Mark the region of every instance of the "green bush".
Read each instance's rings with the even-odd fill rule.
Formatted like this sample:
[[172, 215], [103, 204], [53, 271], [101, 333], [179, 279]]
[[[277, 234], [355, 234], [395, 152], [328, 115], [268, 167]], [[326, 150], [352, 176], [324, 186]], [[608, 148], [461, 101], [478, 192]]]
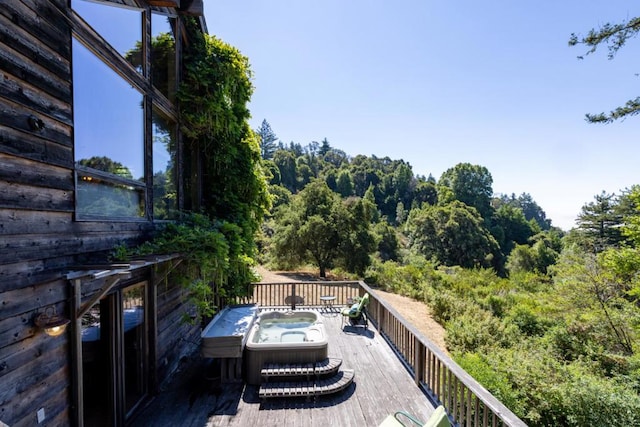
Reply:
[[457, 357], [455, 361], [468, 373], [495, 397], [516, 414], [524, 414], [524, 408], [522, 405], [522, 397], [518, 390], [513, 388], [513, 384], [506, 373], [502, 371], [496, 366], [492, 366], [485, 356], [475, 353], [465, 353], [463, 356]]
[[509, 281], [512, 287], [521, 291], [532, 293], [536, 293], [547, 290], [550, 287], [548, 278], [538, 273], [528, 272], [518, 272], [516, 273], [511, 273], [509, 277]]
[[518, 334], [517, 329], [514, 325], [509, 325], [494, 317], [489, 312], [467, 303], [465, 311], [460, 312], [446, 323], [446, 343], [451, 352], [462, 354], [466, 352], [473, 352], [492, 349], [496, 347], [503, 347], [511, 345], [516, 341]]
[[477, 353], [468, 353], [456, 358], [463, 367], [467, 371], [530, 426], [623, 426], [640, 425], [640, 398], [634, 390], [628, 387], [628, 378], [604, 378], [593, 372], [594, 364], [585, 360], [579, 360], [572, 362], [561, 362], [551, 356], [544, 348], [544, 342], [540, 339], [523, 340], [510, 348], [496, 348], [480, 357]]
[[500, 295], [488, 295], [484, 300], [482, 305], [487, 309], [495, 316], [501, 318], [504, 316], [508, 308], [509, 303], [505, 297]]
[[561, 394], [564, 414], [568, 426], [594, 426], [611, 427], [636, 426], [640, 425], [640, 397], [637, 393], [616, 381], [595, 376], [581, 369], [575, 369], [572, 373], [571, 380], [561, 387]]
[[433, 317], [437, 321], [442, 324], [446, 324], [451, 319], [456, 317], [464, 308], [464, 302], [458, 298], [451, 292], [447, 290], [439, 290], [441, 291], [431, 293], [429, 297], [429, 303]]
[[524, 334], [530, 336], [543, 336], [549, 326], [549, 321], [544, 319], [537, 314], [529, 307], [525, 305], [518, 305], [510, 312], [506, 321], [510, 322], [516, 326]]
[[394, 261], [387, 261], [385, 262], [375, 261], [367, 270], [365, 277], [367, 283], [378, 285], [385, 290], [415, 298], [419, 300], [424, 300], [424, 289], [426, 284], [435, 282], [437, 276], [432, 265], [426, 261], [420, 264], [415, 264], [403, 265]]

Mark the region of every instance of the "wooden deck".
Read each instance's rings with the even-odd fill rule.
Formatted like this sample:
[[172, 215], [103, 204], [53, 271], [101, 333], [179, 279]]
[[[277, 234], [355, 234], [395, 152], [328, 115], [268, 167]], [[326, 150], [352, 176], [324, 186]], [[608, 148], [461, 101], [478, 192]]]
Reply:
[[315, 399], [296, 398], [260, 400], [257, 391], [258, 387], [241, 384], [221, 384], [219, 380], [206, 378], [211, 370], [211, 359], [204, 359], [196, 355], [186, 361], [170, 383], [165, 385], [163, 390], [133, 421], [133, 426], [176, 426], [187, 427], [240, 426], [313, 426], [324, 427], [332, 425], [349, 426], [376, 426], [389, 414], [401, 409], [414, 415], [425, 422], [434, 410], [434, 406], [423, 392], [416, 386], [412, 377], [391, 348], [370, 322], [368, 332], [361, 327], [346, 326], [342, 329], [340, 313], [328, 313], [323, 311], [323, 318], [329, 338], [329, 356], [342, 359], [342, 368], [355, 370], [355, 382], [344, 391], [332, 396], [322, 396]]

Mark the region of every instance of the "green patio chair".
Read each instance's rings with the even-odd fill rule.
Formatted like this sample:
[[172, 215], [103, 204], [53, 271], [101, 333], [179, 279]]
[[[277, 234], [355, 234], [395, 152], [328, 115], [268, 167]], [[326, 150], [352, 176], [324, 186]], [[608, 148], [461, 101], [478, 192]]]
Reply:
[[[436, 409], [427, 422], [424, 424], [409, 414], [403, 411], [398, 411], [391, 415], [387, 416], [379, 426], [380, 427], [408, 427], [413, 425], [423, 427], [453, 427], [444, 408], [441, 404]], [[409, 422], [412, 424], [405, 424], [405, 422]]]
[[348, 320], [352, 326], [356, 326], [362, 324], [364, 325], [365, 329], [368, 329], [368, 322], [366, 310], [366, 306], [368, 305], [370, 296], [367, 292], [359, 299], [360, 300], [349, 307], [344, 307], [341, 311], [343, 326], [344, 322]]

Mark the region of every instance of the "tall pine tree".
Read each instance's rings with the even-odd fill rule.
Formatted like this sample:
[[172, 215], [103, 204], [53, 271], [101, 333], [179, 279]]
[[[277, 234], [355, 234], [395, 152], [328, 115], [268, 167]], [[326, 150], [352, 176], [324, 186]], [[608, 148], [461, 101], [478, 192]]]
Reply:
[[259, 129], [255, 131], [260, 137], [260, 146], [261, 154], [262, 158], [268, 160], [272, 159], [274, 154], [278, 147], [277, 144], [278, 139], [268, 122], [264, 119]]

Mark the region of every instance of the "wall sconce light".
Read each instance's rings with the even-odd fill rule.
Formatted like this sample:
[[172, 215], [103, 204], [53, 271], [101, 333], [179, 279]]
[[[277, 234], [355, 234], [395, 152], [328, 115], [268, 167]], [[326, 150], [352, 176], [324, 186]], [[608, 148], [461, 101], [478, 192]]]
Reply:
[[37, 316], [34, 321], [36, 326], [44, 330], [45, 333], [50, 336], [58, 336], [64, 333], [68, 324], [70, 323], [70, 320], [60, 316], [57, 314], [55, 306], [50, 306], [45, 309], [45, 311]]

